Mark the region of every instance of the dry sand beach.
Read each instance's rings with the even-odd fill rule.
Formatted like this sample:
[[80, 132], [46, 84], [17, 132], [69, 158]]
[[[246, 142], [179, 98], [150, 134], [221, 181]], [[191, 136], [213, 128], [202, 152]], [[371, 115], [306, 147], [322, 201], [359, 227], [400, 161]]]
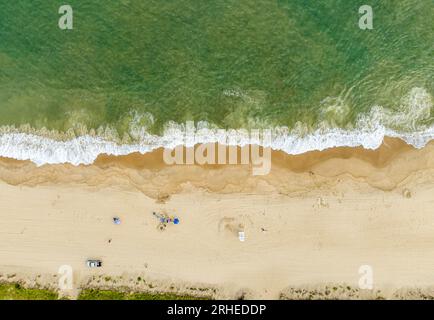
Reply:
[[[74, 271], [74, 287], [128, 288], [132, 290], [170, 291], [224, 298], [379, 298], [429, 296], [434, 283], [434, 143], [420, 149], [415, 149], [398, 140], [388, 138], [377, 151], [358, 148], [339, 148], [293, 156], [275, 151], [272, 155], [272, 170], [267, 176], [252, 176], [249, 166], [166, 166], [162, 160], [162, 149], [144, 155], [136, 154], [120, 157], [100, 156], [94, 164], [85, 166], [53, 165], [35, 166], [32, 162], [0, 159], [0, 271], [2, 280], [17, 281], [22, 280], [31, 285], [56, 286], [60, 265], [71, 265]], [[358, 290], [360, 265], [370, 265], [373, 269], [374, 290]], [[163, 231], [157, 230], [158, 220], [152, 215], [153, 211], [175, 214], [181, 221], [179, 225], [170, 225]], [[102, 269], [88, 269], [85, 264], [87, 258], [97, 258], [103, 261]], [[244, 229], [246, 240], [240, 243], [237, 233]], [[119, 225], [113, 224], [112, 216], [119, 216], [123, 222]]]

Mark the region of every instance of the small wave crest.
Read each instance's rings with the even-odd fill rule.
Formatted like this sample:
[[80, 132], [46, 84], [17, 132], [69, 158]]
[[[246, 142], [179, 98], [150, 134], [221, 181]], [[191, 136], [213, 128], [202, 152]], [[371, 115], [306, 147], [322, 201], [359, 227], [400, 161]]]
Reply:
[[353, 129], [345, 129], [320, 126], [314, 130], [307, 132], [301, 123], [291, 130], [286, 127], [276, 127], [270, 130], [272, 139], [262, 141], [245, 130], [223, 130], [202, 121], [191, 127], [187, 124], [180, 124], [173, 122], [167, 124], [163, 135], [152, 135], [145, 130], [147, 123], [141, 122], [153, 120], [149, 115], [145, 118], [135, 115], [133, 124], [134, 136], [137, 142], [125, 144], [112, 141], [97, 135], [86, 134], [63, 141], [58, 140], [46, 134], [35, 132], [19, 132], [2, 128], [0, 135], [0, 156], [12, 158], [19, 160], [29, 160], [38, 165], [68, 163], [76, 165], [93, 163], [100, 154], [114, 155], [118, 156], [138, 152], [143, 154], [162, 147], [173, 148], [179, 145], [191, 146], [202, 143], [220, 143], [230, 145], [258, 144], [291, 154], [299, 154], [316, 150], [323, 150], [336, 147], [362, 147], [366, 149], [377, 149], [382, 143], [386, 136], [401, 139], [417, 148], [421, 148], [434, 138], [434, 126], [423, 125], [424, 121], [430, 119], [431, 111], [433, 106], [431, 97], [427, 91], [421, 88], [414, 88], [405, 98], [399, 109], [393, 112], [380, 106], [374, 106], [369, 113], [359, 117]]

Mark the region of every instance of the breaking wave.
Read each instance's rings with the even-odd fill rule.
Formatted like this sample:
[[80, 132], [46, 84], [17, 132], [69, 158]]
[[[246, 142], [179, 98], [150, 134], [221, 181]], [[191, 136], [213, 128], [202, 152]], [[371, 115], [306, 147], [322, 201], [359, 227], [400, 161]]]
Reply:
[[98, 135], [85, 134], [62, 141], [38, 133], [18, 132], [17, 129], [9, 130], [3, 129], [0, 135], [0, 156], [12, 158], [19, 160], [30, 160], [37, 165], [67, 163], [75, 165], [90, 164], [101, 154], [120, 156], [136, 152], [146, 153], [161, 147], [173, 148], [179, 145], [191, 146], [196, 144], [218, 142], [224, 144], [242, 146], [248, 144], [258, 144], [262, 146], [284, 151], [289, 154], [299, 154], [315, 150], [322, 150], [335, 147], [357, 147], [361, 146], [366, 149], [377, 149], [382, 143], [385, 137], [392, 137], [401, 139], [417, 148], [421, 148], [434, 138], [434, 126], [425, 124], [431, 121], [432, 98], [427, 91], [422, 88], [413, 88], [405, 98], [401, 106], [393, 112], [380, 106], [374, 106], [369, 113], [359, 117], [351, 129], [333, 128], [321, 122], [314, 130], [308, 130], [300, 123], [292, 129], [285, 127], [276, 127], [270, 130], [271, 140], [264, 140], [259, 136], [251, 135], [248, 130], [222, 130], [205, 122], [200, 122], [196, 124], [179, 124], [174, 122], [168, 123], [163, 135], [159, 136], [148, 133], [145, 128], [133, 124], [131, 133], [137, 142], [125, 143], [116, 142]]

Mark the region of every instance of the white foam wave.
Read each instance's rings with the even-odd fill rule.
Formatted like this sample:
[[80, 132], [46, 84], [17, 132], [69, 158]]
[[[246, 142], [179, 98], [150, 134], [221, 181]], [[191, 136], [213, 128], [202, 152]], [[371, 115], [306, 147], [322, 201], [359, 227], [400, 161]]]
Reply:
[[[422, 89], [416, 88], [407, 96], [408, 103], [404, 104], [400, 111], [393, 114], [379, 106], [373, 108], [369, 114], [358, 119], [354, 129], [326, 128], [322, 127], [306, 134], [306, 130], [299, 126], [292, 130], [285, 127], [278, 127], [271, 130], [271, 140], [263, 140], [250, 134], [247, 130], [233, 130], [225, 131], [203, 122], [199, 122], [195, 127], [190, 124], [178, 124], [173, 122], [168, 124], [164, 134], [160, 136], [150, 134], [135, 127], [135, 133], [138, 143], [122, 144], [107, 140], [99, 136], [85, 135], [64, 141], [60, 141], [33, 133], [8, 132], [4, 130], [0, 135], [0, 156], [12, 158], [19, 160], [29, 160], [38, 165], [49, 164], [69, 163], [74, 165], [91, 164], [101, 154], [113, 155], [118, 156], [138, 152], [143, 154], [161, 147], [173, 148], [179, 145], [192, 146], [196, 144], [217, 142], [228, 145], [236, 145], [257, 144], [277, 150], [281, 150], [289, 154], [299, 154], [315, 150], [323, 150], [335, 147], [357, 147], [361, 146], [366, 149], [377, 149], [382, 143], [386, 136], [398, 138], [417, 148], [421, 148], [434, 138], [434, 126], [428, 127], [419, 124], [430, 117], [430, 112], [432, 105], [431, 97]], [[393, 125], [401, 125], [405, 120], [410, 126], [401, 131], [393, 129]]]
[[37, 165], [67, 163], [75, 165], [90, 164], [101, 154], [105, 154], [118, 156], [138, 152], [144, 154], [160, 147], [172, 148], [178, 145], [192, 145], [202, 143], [218, 142], [233, 145], [259, 144], [266, 147], [271, 147], [276, 150], [281, 150], [289, 154], [299, 154], [314, 150], [322, 150], [335, 147], [356, 147], [361, 146], [367, 149], [377, 149], [382, 143], [385, 136], [400, 138], [417, 148], [421, 148], [434, 138], [434, 127], [424, 132], [414, 132], [406, 134], [401, 134], [383, 127], [379, 127], [374, 130], [347, 131], [340, 129], [331, 129], [327, 132], [317, 131], [303, 137], [289, 134], [287, 128], [277, 128], [272, 131], [271, 143], [262, 143], [260, 139], [250, 137], [246, 132], [230, 131], [224, 133], [208, 134], [214, 129], [210, 129], [206, 135], [203, 130], [198, 130], [194, 136], [189, 138], [187, 142], [183, 139], [182, 132], [174, 128], [163, 136], [148, 135], [149, 140], [136, 144], [119, 144], [96, 137], [86, 135], [66, 141], [60, 141], [31, 134], [23, 133], [4, 133], [0, 135], [0, 156], [12, 158], [19, 160], [30, 160]]

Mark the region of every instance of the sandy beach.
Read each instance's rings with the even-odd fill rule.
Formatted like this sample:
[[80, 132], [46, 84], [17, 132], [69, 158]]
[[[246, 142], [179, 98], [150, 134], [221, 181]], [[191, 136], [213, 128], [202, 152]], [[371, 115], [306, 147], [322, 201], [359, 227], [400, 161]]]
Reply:
[[[264, 176], [253, 176], [248, 166], [235, 165], [205, 166], [166, 166], [162, 160], [162, 149], [145, 155], [135, 154], [120, 157], [100, 156], [94, 164], [86, 166], [58, 165], [36, 166], [30, 162], [2, 158], [0, 164], [0, 279], [56, 287], [59, 266], [70, 265], [74, 272], [74, 289], [89, 287], [125, 287], [135, 290], [183, 292], [220, 298], [306, 298], [302, 290], [311, 291], [314, 299], [329, 296], [358, 298], [373, 297], [410, 297], [429, 293], [434, 286], [434, 143], [416, 150], [397, 139], [387, 139], [377, 151], [358, 148], [339, 148], [292, 156], [273, 150], [271, 173]], [[373, 271], [373, 290], [358, 289], [361, 265], [370, 265]], [[168, 225], [164, 231], [159, 230], [154, 211], [176, 216], [181, 220], [179, 225]], [[85, 264], [87, 258], [101, 259], [104, 267], [90, 270]], [[238, 241], [239, 230], [245, 231], [245, 242]], [[116, 226], [111, 219], [116, 215], [123, 222]], [[332, 293], [323, 293], [334, 286]]]

